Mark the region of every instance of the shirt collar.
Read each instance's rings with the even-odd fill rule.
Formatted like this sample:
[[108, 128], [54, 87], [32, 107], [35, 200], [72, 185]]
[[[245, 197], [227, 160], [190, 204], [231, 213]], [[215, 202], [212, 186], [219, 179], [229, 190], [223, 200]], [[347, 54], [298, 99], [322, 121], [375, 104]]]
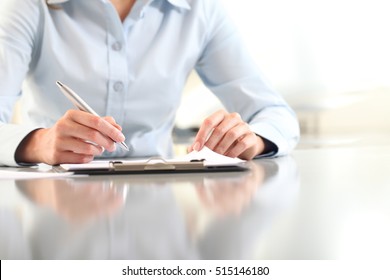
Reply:
[[[187, 9], [187, 10], [191, 9], [190, 4], [189, 5], [188, 0], [166, 0], [171, 4], [180, 8]], [[68, 1], [70, 0], [47, 0], [47, 3], [50, 4], [58, 4], [63, 3]]]

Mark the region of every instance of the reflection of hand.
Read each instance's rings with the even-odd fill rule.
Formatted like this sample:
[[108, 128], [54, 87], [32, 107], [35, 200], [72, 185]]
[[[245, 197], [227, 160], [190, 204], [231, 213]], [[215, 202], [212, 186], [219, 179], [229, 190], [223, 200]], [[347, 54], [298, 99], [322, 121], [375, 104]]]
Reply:
[[69, 221], [76, 223], [83, 223], [95, 217], [109, 215], [119, 208], [123, 203], [123, 188], [114, 186], [112, 182], [108, 183], [107, 182], [56, 180], [54, 179], [50, 180], [19, 181], [17, 183], [20, 190], [33, 201], [40, 205], [48, 206], [53, 209]]
[[257, 190], [264, 180], [265, 173], [263, 167], [259, 165], [248, 163], [251, 164], [251, 170], [249, 173], [243, 174], [243, 176], [234, 178], [228, 177], [224, 179], [219, 178], [214, 180], [212, 179], [205, 179], [202, 185], [197, 185], [196, 190], [203, 205], [214, 212], [217, 216], [224, 216], [230, 214], [234, 214], [238, 215], [250, 202]]
[[258, 136], [252, 131], [247, 123], [243, 121], [238, 113], [229, 113], [224, 110], [219, 110], [204, 120], [196, 136], [193, 145], [187, 150], [190, 152], [194, 150], [200, 150], [204, 146], [206, 146], [217, 153], [231, 157], [238, 157], [242, 159], [249, 160], [262, 153], [265, 148], [265, 144], [262, 138]]
[[101, 118], [79, 110], [69, 110], [50, 128], [38, 129], [30, 133], [22, 142], [19, 146], [16, 152], [16, 160], [19, 162], [43, 162], [52, 165], [62, 163], [82, 163], [91, 161], [96, 155], [100, 155], [105, 149], [109, 151], [115, 150], [115, 145], [113, 141], [121, 142], [125, 139], [121, 132], [121, 128], [112, 117]]

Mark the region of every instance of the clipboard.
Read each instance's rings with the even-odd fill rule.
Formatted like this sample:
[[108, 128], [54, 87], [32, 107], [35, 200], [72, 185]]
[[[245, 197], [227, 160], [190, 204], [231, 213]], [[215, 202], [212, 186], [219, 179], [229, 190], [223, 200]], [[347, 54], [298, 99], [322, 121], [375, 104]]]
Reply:
[[109, 161], [107, 166], [102, 166], [83, 168], [77, 168], [77, 164], [70, 168], [66, 168], [62, 165], [53, 166], [53, 171], [62, 173], [63, 172], [72, 172], [76, 175], [112, 175], [135, 174], [149, 174], [192, 173], [219, 172], [240, 172], [248, 170], [249, 168], [240, 163], [236, 164], [218, 164], [214, 165], [206, 164], [204, 160], [178, 161], [166, 161], [160, 158], [152, 158], [144, 162], [133, 162]]

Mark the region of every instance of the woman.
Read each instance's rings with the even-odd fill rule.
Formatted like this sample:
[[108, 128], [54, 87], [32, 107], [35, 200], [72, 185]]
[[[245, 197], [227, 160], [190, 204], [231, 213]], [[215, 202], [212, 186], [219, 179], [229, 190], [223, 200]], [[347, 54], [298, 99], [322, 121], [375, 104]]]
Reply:
[[[264, 155], [283, 155], [291, 151], [298, 141], [299, 129], [295, 116], [283, 99], [266, 84], [248, 55], [238, 35], [219, 0], [152, 0], [148, 1], [120, 0], [26, 0], [20, 1], [2, 0], [0, 4], [0, 101], [0, 164], [9, 165], [44, 162], [49, 164], [89, 162], [95, 157], [141, 157], [155, 155], [172, 156], [172, 140], [171, 135], [176, 110], [179, 106], [182, 89], [191, 70], [195, 68], [205, 84], [222, 102], [228, 110], [215, 112], [203, 122], [189, 150], [198, 150], [205, 146], [221, 154], [248, 159]], [[58, 79], [71, 87], [96, 111], [106, 118], [100, 118], [78, 110], [69, 110], [72, 105], [59, 91], [55, 83]], [[21, 96], [23, 125], [8, 124], [14, 103]], [[115, 142], [125, 141], [131, 150], [115, 149]]]

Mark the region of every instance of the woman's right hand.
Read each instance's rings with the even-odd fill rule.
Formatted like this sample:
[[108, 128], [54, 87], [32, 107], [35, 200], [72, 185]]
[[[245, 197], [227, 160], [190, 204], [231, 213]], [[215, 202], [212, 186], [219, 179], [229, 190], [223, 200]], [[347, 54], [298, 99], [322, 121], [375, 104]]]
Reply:
[[115, 142], [123, 142], [125, 138], [121, 131], [122, 129], [111, 116], [102, 118], [79, 110], [69, 110], [51, 128], [44, 128], [35, 130], [28, 134], [18, 147], [15, 154], [16, 161], [20, 163], [44, 163], [52, 165], [63, 163], [85, 163], [91, 161], [96, 156], [102, 154], [105, 149], [111, 152], [115, 150]]

